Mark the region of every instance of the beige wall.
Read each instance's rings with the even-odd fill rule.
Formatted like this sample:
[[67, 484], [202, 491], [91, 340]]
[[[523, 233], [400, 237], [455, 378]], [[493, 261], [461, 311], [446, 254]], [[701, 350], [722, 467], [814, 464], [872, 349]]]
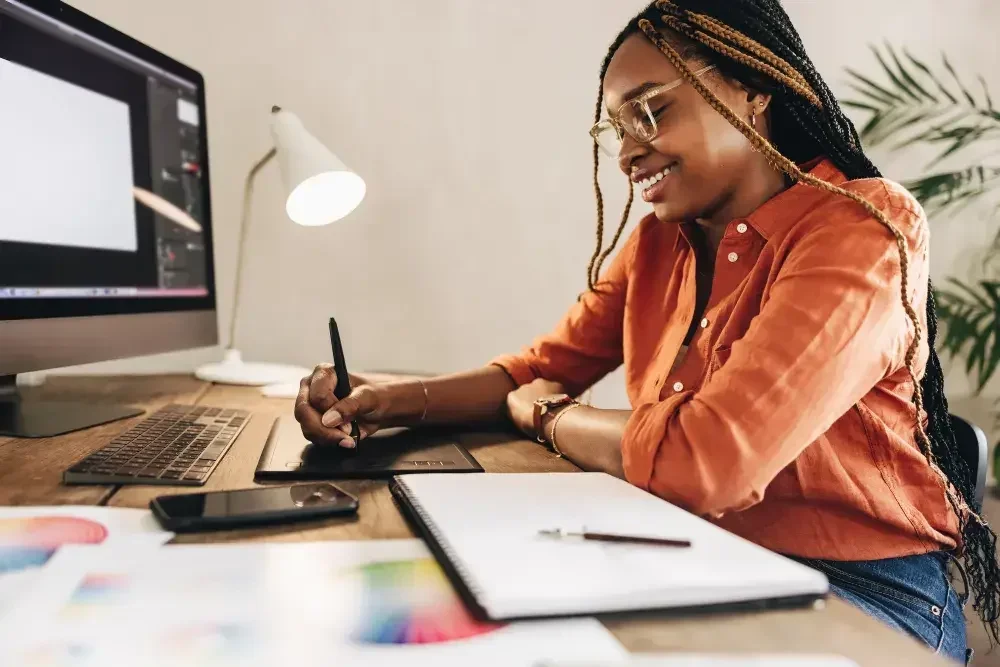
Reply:
[[[75, 0], [71, 3], [202, 70], [207, 78], [218, 282], [223, 322], [232, 298], [235, 245], [243, 176], [251, 163], [268, 148], [267, 111], [275, 102], [297, 112], [316, 134], [368, 180], [369, 196], [358, 211], [339, 225], [318, 229], [295, 228], [284, 216], [276, 169], [263, 173], [255, 198], [237, 343], [249, 358], [311, 365], [329, 358], [324, 319], [332, 313], [341, 321], [352, 366], [450, 371], [476, 365], [498, 353], [515, 349], [551, 326], [582, 288], [593, 241], [594, 213], [587, 130], [592, 121], [598, 67], [609, 41], [641, 0], [618, 2], [551, 0], [420, 0], [281, 0]], [[995, 38], [1000, 12], [995, 0], [843, 0], [834, 4], [812, 0], [785, 0], [816, 63], [837, 91], [844, 90], [843, 65], [872, 70], [867, 44], [887, 39], [926, 57], [947, 50], [960, 71], [984, 73], [1000, 97]], [[936, 277], [966, 270], [970, 255], [996, 227], [972, 216], [971, 220], [936, 222], [933, 265]], [[206, 350], [98, 366], [103, 371], [187, 370], [218, 353]], [[626, 190], [623, 177], [609, 169], [603, 173], [610, 219], [616, 219]], [[598, 390], [599, 403], [623, 405], [620, 383], [615, 379]], [[896, 179], [912, 174], [912, 159], [881, 164]], [[955, 396], [969, 392], [963, 376], [953, 373], [948, 382]]]

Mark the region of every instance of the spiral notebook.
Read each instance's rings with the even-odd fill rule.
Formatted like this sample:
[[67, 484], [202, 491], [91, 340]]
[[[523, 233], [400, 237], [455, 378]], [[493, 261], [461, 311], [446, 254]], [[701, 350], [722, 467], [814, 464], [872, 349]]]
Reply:
[[[751, 607], [806, 605], [826, 595], [829, 583], [823, 574], [745, 540], [614, 477], [601, 473], [541, 473], [533, 474], [428, 475], [393, 477], [391, 491], [474, 613], [487, 620], [510, 620], [664, 609], [686, 609], [722, 606]], [[541, 536], [538, 531], [553, 529], [598, 532], [691, 540], [688, 548], [603, 543]]]

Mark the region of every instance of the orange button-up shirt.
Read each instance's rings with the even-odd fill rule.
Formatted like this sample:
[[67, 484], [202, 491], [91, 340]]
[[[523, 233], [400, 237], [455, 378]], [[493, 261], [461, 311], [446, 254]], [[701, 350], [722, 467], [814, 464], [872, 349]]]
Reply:
[[[768, 201], [748, 217], [730, 222], [718, 250], [709, 301], [688, 345], [684, 345], [696, 308], [696, 256], [690, 227], [644, 218], [603, 276], [596, 291], [585, 294], [551, 334], [540, 338], [520, 355], [495, 359], [520, 385], [540, 377], [561, 383], [576, 395], [623, 363], [632, 412], [621, 443], [626, 478], [632, 483], [767, 548], [790, 555], [837, 560], [879, 559], [955, 547], [960, 536], [941, 482], [915, 444], [912, 387], [903, 359], [913, 333], [900, 299], [900, 262], [894, 237], [856, 202], [798, 183]], [[881, 178], [849, 181], [829, 160], [814, 165], [812, 174], [864, 196], [899, 228], [908, 241], [910, 299], [926, 332], [929, 226], [921, 207], [903, 187]], [[924, 340], [915, 363], [921, 375], [929, 352]]]

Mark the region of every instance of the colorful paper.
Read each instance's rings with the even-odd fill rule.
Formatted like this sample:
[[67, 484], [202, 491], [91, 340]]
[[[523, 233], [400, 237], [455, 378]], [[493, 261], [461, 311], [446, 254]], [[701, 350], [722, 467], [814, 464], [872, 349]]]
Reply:
[[43, 567], [61, 547], [68, 545], [100, 545], [121, 542], [140, 543], [144, 546], [158, 546], [172, 538], [173, 533], [163, 531], [150, 512], [144, 510], [78, 506], [56, 506], [52, 507], [0, 507], [0, 619], [10, 609], [21, 589], [29, 584], [39, 568]]
[[603, 626], [593, 619], [504, 624], [481, 623], [470, 615], [423, 544], [415, 540], [293, 544], [242, 544], [162, 547], [153, 551], [79, 547], [65, 548], [52, 559], [12, 625], [0, 633], [0, 646], [10, 647], [9, 664], [79, 667], [138, 664], [168, 667], [216, 667], [286, 664], [484, 666], [526, 667], [547, 659], [621, 661], [627, 653]]

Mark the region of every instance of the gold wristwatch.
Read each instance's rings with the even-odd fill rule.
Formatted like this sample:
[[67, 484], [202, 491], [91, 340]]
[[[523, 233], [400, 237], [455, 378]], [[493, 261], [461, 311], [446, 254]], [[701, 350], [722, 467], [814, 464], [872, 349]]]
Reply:
[[576, 403], [577, 401], [569, 395], [563, 394], [558, 394], [535, 399], [534, 406], [533, 421], [536, 434], [536, 438], [538, 442], [544, 444], [547, 442], [544, 432], [543, 423], [544, 417], [554, 409]]

